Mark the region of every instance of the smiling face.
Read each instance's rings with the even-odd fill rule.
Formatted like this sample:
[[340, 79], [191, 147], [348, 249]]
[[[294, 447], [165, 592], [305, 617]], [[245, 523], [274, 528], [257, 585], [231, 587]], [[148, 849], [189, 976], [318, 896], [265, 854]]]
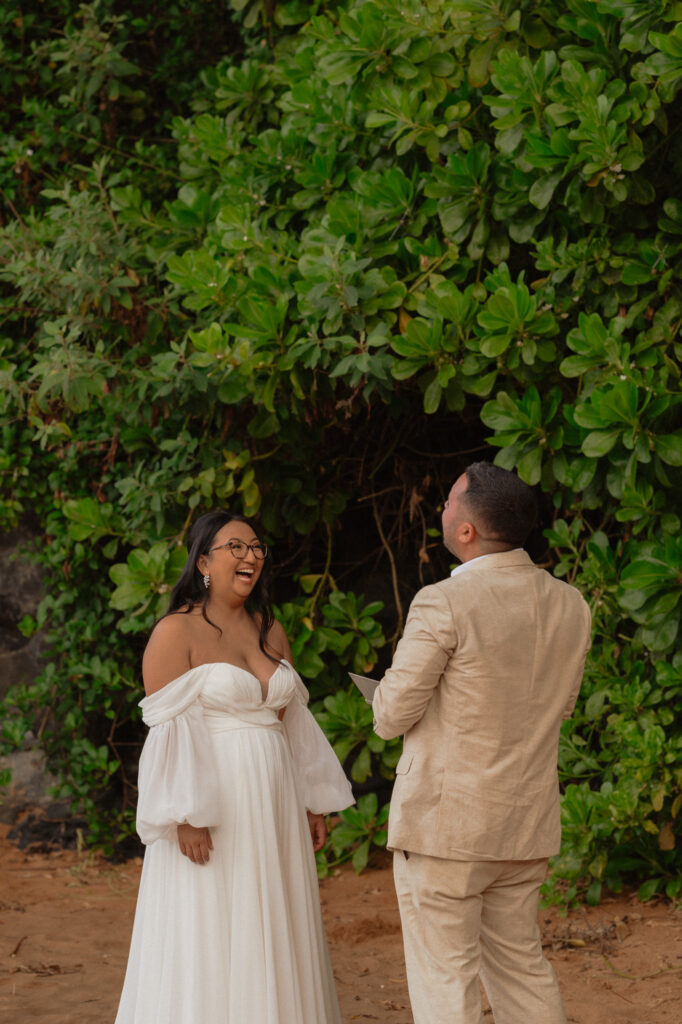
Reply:
[[202, 575], [206, 573], [210, 576], [210, 595], [244, 602], [252, 592], [263, 570], [264, 560], [256, 558], [251, 548], [247, 548], [245, 554], [237, 558], [225, 545], [230, 541], [241, 541], [251, 545], [261, 543], [259, 538], [249, 524], [235, 520], [227, 523], [216, 533], [211, 543], [209, 554], [200, 556], [197, 562], [197, 566]]

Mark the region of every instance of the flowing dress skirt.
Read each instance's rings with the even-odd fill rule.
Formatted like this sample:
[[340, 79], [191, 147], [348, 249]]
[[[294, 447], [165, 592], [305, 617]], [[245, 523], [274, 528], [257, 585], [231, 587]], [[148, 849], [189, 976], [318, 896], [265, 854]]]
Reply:
[[211, 830], [214, 847], [208, 865], [195, 865], [181, 853], [176, 841], [160, 839], [146, 849], [127, 973], [116, 1024], [342, 1024], [322, 922], [315, 862], [306, 815], [297, 793], [288, 742], [280, 727], [236, 727], [228, 715], [222, 728], [219, 716], [213, 716], [210, 735], [219, 783], [219, 825]]

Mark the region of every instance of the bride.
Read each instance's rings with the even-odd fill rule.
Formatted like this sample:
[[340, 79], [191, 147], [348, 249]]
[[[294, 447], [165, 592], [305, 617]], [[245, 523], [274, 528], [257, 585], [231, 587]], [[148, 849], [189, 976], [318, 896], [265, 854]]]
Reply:
[[146, 849], [128, 965], [116, 1024], [341, 1024], [321, 916], [314, 853], [326, 840], [324, 814], [352, 804], [351, 788], [332, 750], [306, 705], [308, 693], [292, 665], [291, 651], [282, 626], [273, 618], [267, 589], [270, 555], [249, 520], [220, 511], [201, 516], [189, 532], [187, 564], [172, 594], [169, 611], [153, 630], [143, 659], [143, 719], [150, 728], [140, 761], [137, 829]]

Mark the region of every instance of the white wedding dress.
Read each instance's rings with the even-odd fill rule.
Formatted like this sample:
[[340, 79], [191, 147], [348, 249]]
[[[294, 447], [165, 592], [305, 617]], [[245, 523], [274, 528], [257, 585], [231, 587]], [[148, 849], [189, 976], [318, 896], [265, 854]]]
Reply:
[[[195, 667], [140, 703], [150, 731], [140, 760], [137, 828], [146, 849], [128, 965], [116, 1024], [342, 1024], [320, 912], [318, 882], [305, 808], [320, 814], [342, 809], [353, 803], [352, 791], [335, 754], [307, 707], [307, 690], [289, 663], [282, 660], [270, 680], [264, 701], [259, 680], [248, 671], [224, 662]], [[208, 865], [196, 865], [180, 853], [176, 838], [177, 822], [210, 827], [214, 847]], [[276, 713], [285, 705], [287, 709], [282, 723]]]

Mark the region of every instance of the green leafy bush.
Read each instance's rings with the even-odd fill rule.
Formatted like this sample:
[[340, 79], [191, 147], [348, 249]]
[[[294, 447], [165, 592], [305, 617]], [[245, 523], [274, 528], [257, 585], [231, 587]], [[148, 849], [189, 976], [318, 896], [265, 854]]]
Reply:
[[[564, 797], [564, 848], [554, 867], [573, 899], [637, 877], [643, 896], [678, 893], [682, 776], [679, 638], [682, 556], [679, 535], [682, 204], [678, 197], [681, 4], [668, 0], [566, 0], [562, 3], [353, 0], [328, 5], [235, 3], [232, 36], [223, 25], [199, 72], [177, 41], [213, 8], [208, 2], [169, 7], [157, 26], [143, 7], [120, 13], [115, 3], [49, 6], [60, 33], [45, 33], [30, 4], [23, 16], [33, 75], [13, 80], [0, 172], [7, 201], [0, 236], [3, 523], [34, 515], [51, 586], [40, 616], [53, 646], [49, 665], [36, 686], [19, 692], [4, 735], [15, 743], [40, 708], [61, 707], [58, 717], [44, 716], [41, 738], [75, 803], [84, 803], [94, 840], [111, 848], [130, 828], [139, 733], [135, 708], [139, 651], [178, 571], [180, 545], [193, 514], [220, 504], [261, 518], [281, 567], [279, 609], [321, 721], [356, 781], [391, 777], [399, 747], [373, 738], [369, 712], [345, 680], [345, 669], [382, 670], [413, 592], [448, 568], [431, 531], [441, 498], [474, 453], [486, 452], [544, 492], [548, 515], [544, 564], [582, 589], [593, 608], [595, 634], [579, 708], [562, 733], [560, 760]], [[384, 822], [370, 800], [333, 832], [330, 859], [354, 849], [359, 867]], [[16, 68], [21, 50], [16, 20], [5, 18], [6, 47]], [[144, 56], [152, 45], [162, 55], [151, 79]]]
[[366, 867], [372, 847], [385, 848], [387, 839], [387, 825], [389, 805], [385, 803], [379, 812], [377, 793], [368, 793], [358, 798], [357, 805], [340, 813], [340, 820], [331, 830], [329, 844], [335, 859], [330, 862], [329, 856], [325, 857], [318, 854], [318, 873], [323, 877], [327, 874], [330, 868], [349, 859], [358, 874]]

